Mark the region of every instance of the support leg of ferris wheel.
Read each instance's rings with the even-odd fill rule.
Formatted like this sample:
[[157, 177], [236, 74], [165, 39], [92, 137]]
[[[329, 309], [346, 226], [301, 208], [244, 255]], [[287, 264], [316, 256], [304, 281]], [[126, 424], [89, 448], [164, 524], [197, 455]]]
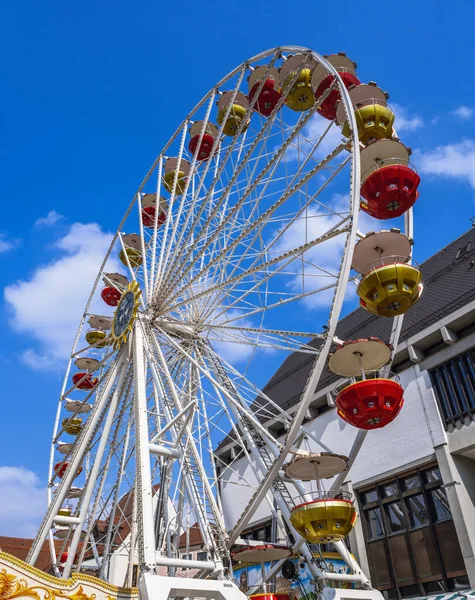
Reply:
[[[214, 557], [214, 561], [204, 561], [196, 567], [211, 569], [217, 574], [223, 571], [223, 566], [215, 540], [205, 516], [201, 501], [197, 494], [193, 482], [192, 469], [187, 467], [182, 473], [187, 491], [188, 498], [202, 534], [206, 550]], [[161, 379], [154, 357], [157, 353], [160, 370], [164, 375], [172, 396], [169, 400], [174, 402], [176, 410], [183, 410], [179, 399], [176, 394], [168, 367], [157, 341], [153, 336], [144, 337], [148, 355], [150, 372], [161, 396], [166, 419], [169, 423], [172, 419], [170, 412], [164, 399], [167, 392]], [[171, 559], [157, 554], [155, 561], [156, 565], [185, 567], [190, 566], [190, 561], [184, 561], [180, 559]], [[205, 473], [197, 460], [195, 468], [199, 471], [199, 475], [207, 492], [208, 500], [210, 504], [215, 502]], [[180, 423], [176, 422], [169, 432], [176, 443], [180, 442], [178, 435], [180, 429]], [[190, 451], [195, 455], [197, 451], [190, 432], [186, 448], [180, 447], [185, 452]], [[220, 524], [220, 530], [224, 531], [224, 525]], [[218, 508], [213, 505], [215, 513]], [[219, 514], [218, 524], [222, 518]], [[141, 326], [137, 322], [136, 329]], [[153, 524], [151, 520], [150, 525], [153, 529]]]
[[[257, 469], [253, 469], [255, 476], [258, 481], [263, 478], [266, 472], [266, 467], [255, 443], [245, 421], [241, 420], [240, 429], [255, 461]], [[216, 376], [227, 389], [236, 396], [239, 401], [239, 396], [235, 390], [233, 385], [225, 371], [219, 363], [217, 358], [204, 346], [203, 350], [212, 364], [214, 365]], [[295, 539], [301, 539], [297, 532], [290, 521], [290, 512], [283, 498], [274, 492], [274, 497], [285, 521], [292, 533]], [[304, 554], [311, 572], [314, 577], [320, 577], [321, 573], [313, 559], [312, 553], [302, 538], [303, 546], [302, 553]], [[275, 449], [264, 438], [264, 443], [271, 454], [275, 457], [276, 453]], [[236, 408], [230, 403], [230, 410], [235, 419], [239, 420], [239, 415]], [[271, 492], [269, 488], [267, 496]], [[265, 580], [270, 578], [266, 576]]]
[[136, 434], [136, 484], [135, 491], [137, 499], [137, 525], [139, 545], [138, 549], [139, 561], [142, 569], [146, 571], [155, 569], [156, 564], [153, 505], [152, 492], [148, 426], [146, 387], [146, 367], [144, 356], [143, 334], [140, 326], [136, 326], [133, 331], [134, 349], [133, 355], [134, 377], [134, 394]]
[[[178, 597], [204, 597], [228, 600], [247, 600], [247, 596], [241, 592], [235, 584], [226, 579], [208, 580], [188, 578], [167, 577], [153, 574], [150, 570], [142, 574], [139, 584], [139, 593], [141, 600], [165, 600]], [[152, 563], [171, 567], [182, 566], [211, 569], [219, 566], [210, 561], [185, 561], [177, 559], [156, 556]], [[143, 344], [144, 338], [141, 330], [139, 336], [135, 338], [135, 350], [141, 352], [142, 364], [133, 363], [139, 377], [135, 385], [140, 385], [140, 374], [144, 373], [143, 354]], [[160, 377], [153, 361], [149, 361], [149, 368], [159, 391], [162, 387]], [[148, 431], [142, 422], [143, 437], [140, 441], [148, 444]], [[139, 508], [141, 503], [142, 489], [139, 485], [136, 489]], [[140, 531], [139, 542], [139, 554], [145, 554], [140, 545], [144, 543]], [[135, 336], [140, 328], [140, 324], [138, 322], [135, 328]], [[153, 524], [151, 520], [148, 525], [153, 533]], [[138, 471], [144, 467], [142, 460]], [[145, 396], [140, 403], [144, 404]], [[140, 416], [137, 410], [136, 419]], [[174, 433], [175, 426], [170, 432]], [[143, 519], [142, 524], [146, 525]]]
[[78, 469], [82, 463], [93, 434], [96, 425], [108, 401], [111, 390], [117, 378], [125, 368], [127, 360], [127, 352], [125, 346], [122, 350], [116, 363], [112, 368], [102, 391], [99, 395], [89, 418], [87, 422], [87, 426], [82, 432], [78, 440], [67, 471], [62, 480], [53, 499], [49, 506], [26, 560], [30, 565], [35, 565], [48, 534], [72, 484]]
[[[115, 389], [112, 396], [107, 416], [103, 428], [97, 452], [94, 461], [93, 466], [87, 479], [86, 487], [83, 493], [81, 509], [79, 515], [68, 553], [68, 557], [64, 567], [62, 577], [69, 578], [73, 563], [81, 537], [82, 532], [82, 528], [87, 516], [89, 506], [96, 483], [104, 452], [120, 398], [123, 392], [123, 387], [126, 379], [127, 371], [124, 365], [120, 371]], [[129, 348], [128, 343], [124, 349], [124, 353], [128, 354]]]
[[[290, 509], [285, 501], [286, 500], [274, 491], [274, 496], [285, 521], [297, 542], [298, 548], [305, 558], [308, 566], [313, 576], [319, 578], [333, 579], [332, 573], [323, 573], [317, 566], [314, 560], [313, 554], [305, 541], [295, 530], [290, 520]], [[369, 587], [369, 580], [363, 572], [356, 561], [347, 550], [343, 542], [335, 545], [347, 566], [352, 570], [353, 576], [348, 576], [348, 580], [359, 582], [364, 587]], [[241, 430], [248, 445], [258, 468], [255, 474], [259, 480], [264, 476], [267, 470], [262, 458], [246, 425], [245, 422], [241, 422]], [[222, 367], [220, 369], [219, 359], [215, 356], [204, 345], [204, 351], [210, 361], [216, 368], [216, 377], [220, 379], [222, 384], [226, 387], [239, 398], [231, 381]], [[296, 487], [297, 493], [310, 501], [311, 497], [302, 482], [293, 479], [291, 483]], [[262, 441], [265, 445], [269, 453], [276, 459], [279, 455], [278, 451], [264, 439]], [[231, 405], [230, 410], [235, 413], [235, 417], [239, 417], [235, 408]], [[278, 571], [273, 571], [271, 575], [270, 572], [265, 578], [266, 581]]]

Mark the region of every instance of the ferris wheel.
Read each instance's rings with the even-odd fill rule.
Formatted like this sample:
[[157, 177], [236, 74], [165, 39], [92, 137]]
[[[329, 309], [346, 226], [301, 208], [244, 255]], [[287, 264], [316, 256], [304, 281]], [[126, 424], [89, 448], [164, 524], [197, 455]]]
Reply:
[[[231, 556], [259, 505], [268, 506], [269, 514], [277, 514], [292, 550], [302, 553], [316, 579], [323, 577], [310, 545], [332, 541], [353, 573], [350, 580], [368, 588], [369, 581], [343, 543], [357, 518], [353, 499], [340, 488], [368, 431], [393, 421], [403, 404], [402, 389], [388, 371], [405, 312], [419, 299], [422, 289], [420, 272], [412, 263], [412, 207], [418, 196], [419, 177], [409, 162], [410, 151], [397, 139], [387, 95], [375, 83], [360, 84], [354, 63], [343, 53], [325, 58], [306, 48], [282, 47], [264, 52], [237, 67], [214, 87], [185, 118], [153, 164], [127, 210], [101, 266], [79, 326], [61, 392], [54, 427], [49, 472], [49, 506], [27, 560], [33, 565], [48, 538], [56, 575], [66, 578], [86, 566], [100, 578], [124, 586], [131, 586], [134, 563], [146, 574], [160, 578], [163, 597], [166, 581], [183, 578], [183, 569], [199, 569], [186, 595], [224, 581], [238, 594], [233, 582]], [[360, 430], [348, 458], [322, 449], [313, 437], [305, 450], [302, 425], [325, 366], [346, 381], [336, 400], [339, 416]], [[295, 411], [284, 410], [265, 390], [268, 363], [276, 368], [293, 352], [309, 354], [314, 361]], [[357, 296], [363, 309], [382, 318], [394, 318], [390, 339], [338, 340], [334, 334], [344, 301], [350, 305]], [[199, 529], [207, 558], [193, 561], [182, 558], [179, 546], [180, 535], [195, 523]], [[400, 218], [400, 227], [365, 234], [357, 228], [360, 210], [378, 220]], [[228, 521], [221, 490], [231, 483], [246, 501], [237, 519]], [[233, 458], [224, 462], [217, 450], [224, 441], [233, 442]], [[250, 468], [238, 477], [233, 465], [244, 458]], [[259, 556], [287, 556], [290, 552], [266, 549]], [[271, 421], [287, 432], [278, 438]]]

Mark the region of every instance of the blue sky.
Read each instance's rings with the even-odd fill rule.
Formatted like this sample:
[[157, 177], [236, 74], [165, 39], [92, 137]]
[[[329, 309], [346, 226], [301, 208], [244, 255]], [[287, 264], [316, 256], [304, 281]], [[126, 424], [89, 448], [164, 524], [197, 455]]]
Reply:
[[[2, 69], [1, 153], [3, 217], [0, 222], [0, 282], [2, 289], [33, 280], [41, 269], [68, 257], [80, 257], [67, 265], [68, 270], [86, 262], [96, 265], [103, 252], [103, 233], [113, 231], [153, 159], [184, 116], [217, 80], [245, 59], [265, 49], [288, 44], [308, 46], [325, 55], [344, 50], [357, 64], [361, 81], [374, 80], [390, 93], [390, 103], [397, 106], [396, 128], [404, 142], [415, 150], [413, 161], [421, 173], [420, 199], [415, 207], [415, 256], [420, 262], [470, 227], [470, 217], [475, 215], [475, 110], [473, 77], [470, 70], [474, 57], [471, 29], [475, 10], [469, 3], [415, 2], [383, 7], [375, 14], [374, 2], [308, 3], [304, 7], [286, 2], [190, 3], [101, 1], [76, 3], [19, 1], [1, 4], [0, 14]], [[53, 420], [62, 374], [33, 358], [41, 340], [50, 342], [60, 356], [67, 312], [49, 293], [42, 303], [39, 286], [31, 286], [20, 324], [14, 315], [17, 308], [2, 295], [0, 353], [2, 377], [2, 434], [0, 440], [0, 506], [7, 495], [16, 500], [0, 516], [0, 534], [28, 535], [32, 527], [22, 518], [28, 499], [30, 514], [41, 510]], [[39, 280], [51, 288], [68, 284], [64, 270]], [[84, 246], [85, 234], [93, 243]], [[79, 305], [75, 321], [79, 320], [82, 309]]]

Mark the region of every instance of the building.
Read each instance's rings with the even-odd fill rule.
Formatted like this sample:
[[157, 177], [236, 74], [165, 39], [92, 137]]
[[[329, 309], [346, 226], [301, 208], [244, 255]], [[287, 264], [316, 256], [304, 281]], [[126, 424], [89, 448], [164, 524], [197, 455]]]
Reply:
[[[361, 517], [349, 539], [350, 548], [373, 583], [388, 599], [421, 596], [475, 587], [475, 229], [472, 228], [421, 265], [425, 290], [420, 301], [406, 314], [392, 369], [399, 377], [405, 392], [405, 404], [397, 419], [385, 428], [370, 431], [344, 486], [354, 494]], [[323, 447], [347, 456], [358, 430], [337, 417], [331, 392], [339, 383], [337, 376], [324, 370], [303, 427], [321, 441], [320, 452]], [[295, 352], [287, 358], [264, 388], [265, 393], [289, 413], [295, 411], [311, 366], [312, 356]], [[391, 321], [374, 316], [360, 308], [340, 320], [336, 334], [342, 341], [374, 336], [389, 341]], [[233, 484], [223, 484], [222, 492], [227, 526], [231, 528], [250, 499], [244, 492], [236, 499]], [[260, 506], [251, 528], [244, 534], [255, 539], [269, 539], [270, 521], [267, 506]], [[254, 476], [243, 458], [233, 462], [233, 472], [223, 477], [232, 481], [242, 476], [252, 482]], [[223, 462], [235, 455], [232, 440], [228, 437], [217, 450]], [[284, 435], [280, 423], [270, 420], [265, 424], [276, 437]]]

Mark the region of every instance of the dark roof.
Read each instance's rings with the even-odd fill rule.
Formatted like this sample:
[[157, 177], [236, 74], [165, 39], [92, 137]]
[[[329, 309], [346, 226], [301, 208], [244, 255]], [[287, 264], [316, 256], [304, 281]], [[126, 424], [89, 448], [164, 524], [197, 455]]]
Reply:
[[[471, 263], [475, 258], [475, 227], [471, 229], [420, 265], [424, 286], [424, 290], [420, 300], [405, 314], [400, 342], [428, 327], [433, 323], [467, 303], [475, 298], [475, 267]], [[293, 352], [282, 364], [267, 384], [263, 390], [275, 402], [284, 409], [288, 409], [299, 401], [305, 383], [313, 363], [314, 357], [305, 353]], [[339, 320], [336, 330], [336, 337], [345, 340], [375, 336], [385, 341], [389, 341], [392, 320], [370, 314], [361, 307]], [[318, 389], [322, 389], [339, 378], [325, 368], [320, 379]], [[316, 339], [311, 343], [317, 347], [320, 340]], [[470, 241], [469, 251], [463, 252], [467, 247]]]

